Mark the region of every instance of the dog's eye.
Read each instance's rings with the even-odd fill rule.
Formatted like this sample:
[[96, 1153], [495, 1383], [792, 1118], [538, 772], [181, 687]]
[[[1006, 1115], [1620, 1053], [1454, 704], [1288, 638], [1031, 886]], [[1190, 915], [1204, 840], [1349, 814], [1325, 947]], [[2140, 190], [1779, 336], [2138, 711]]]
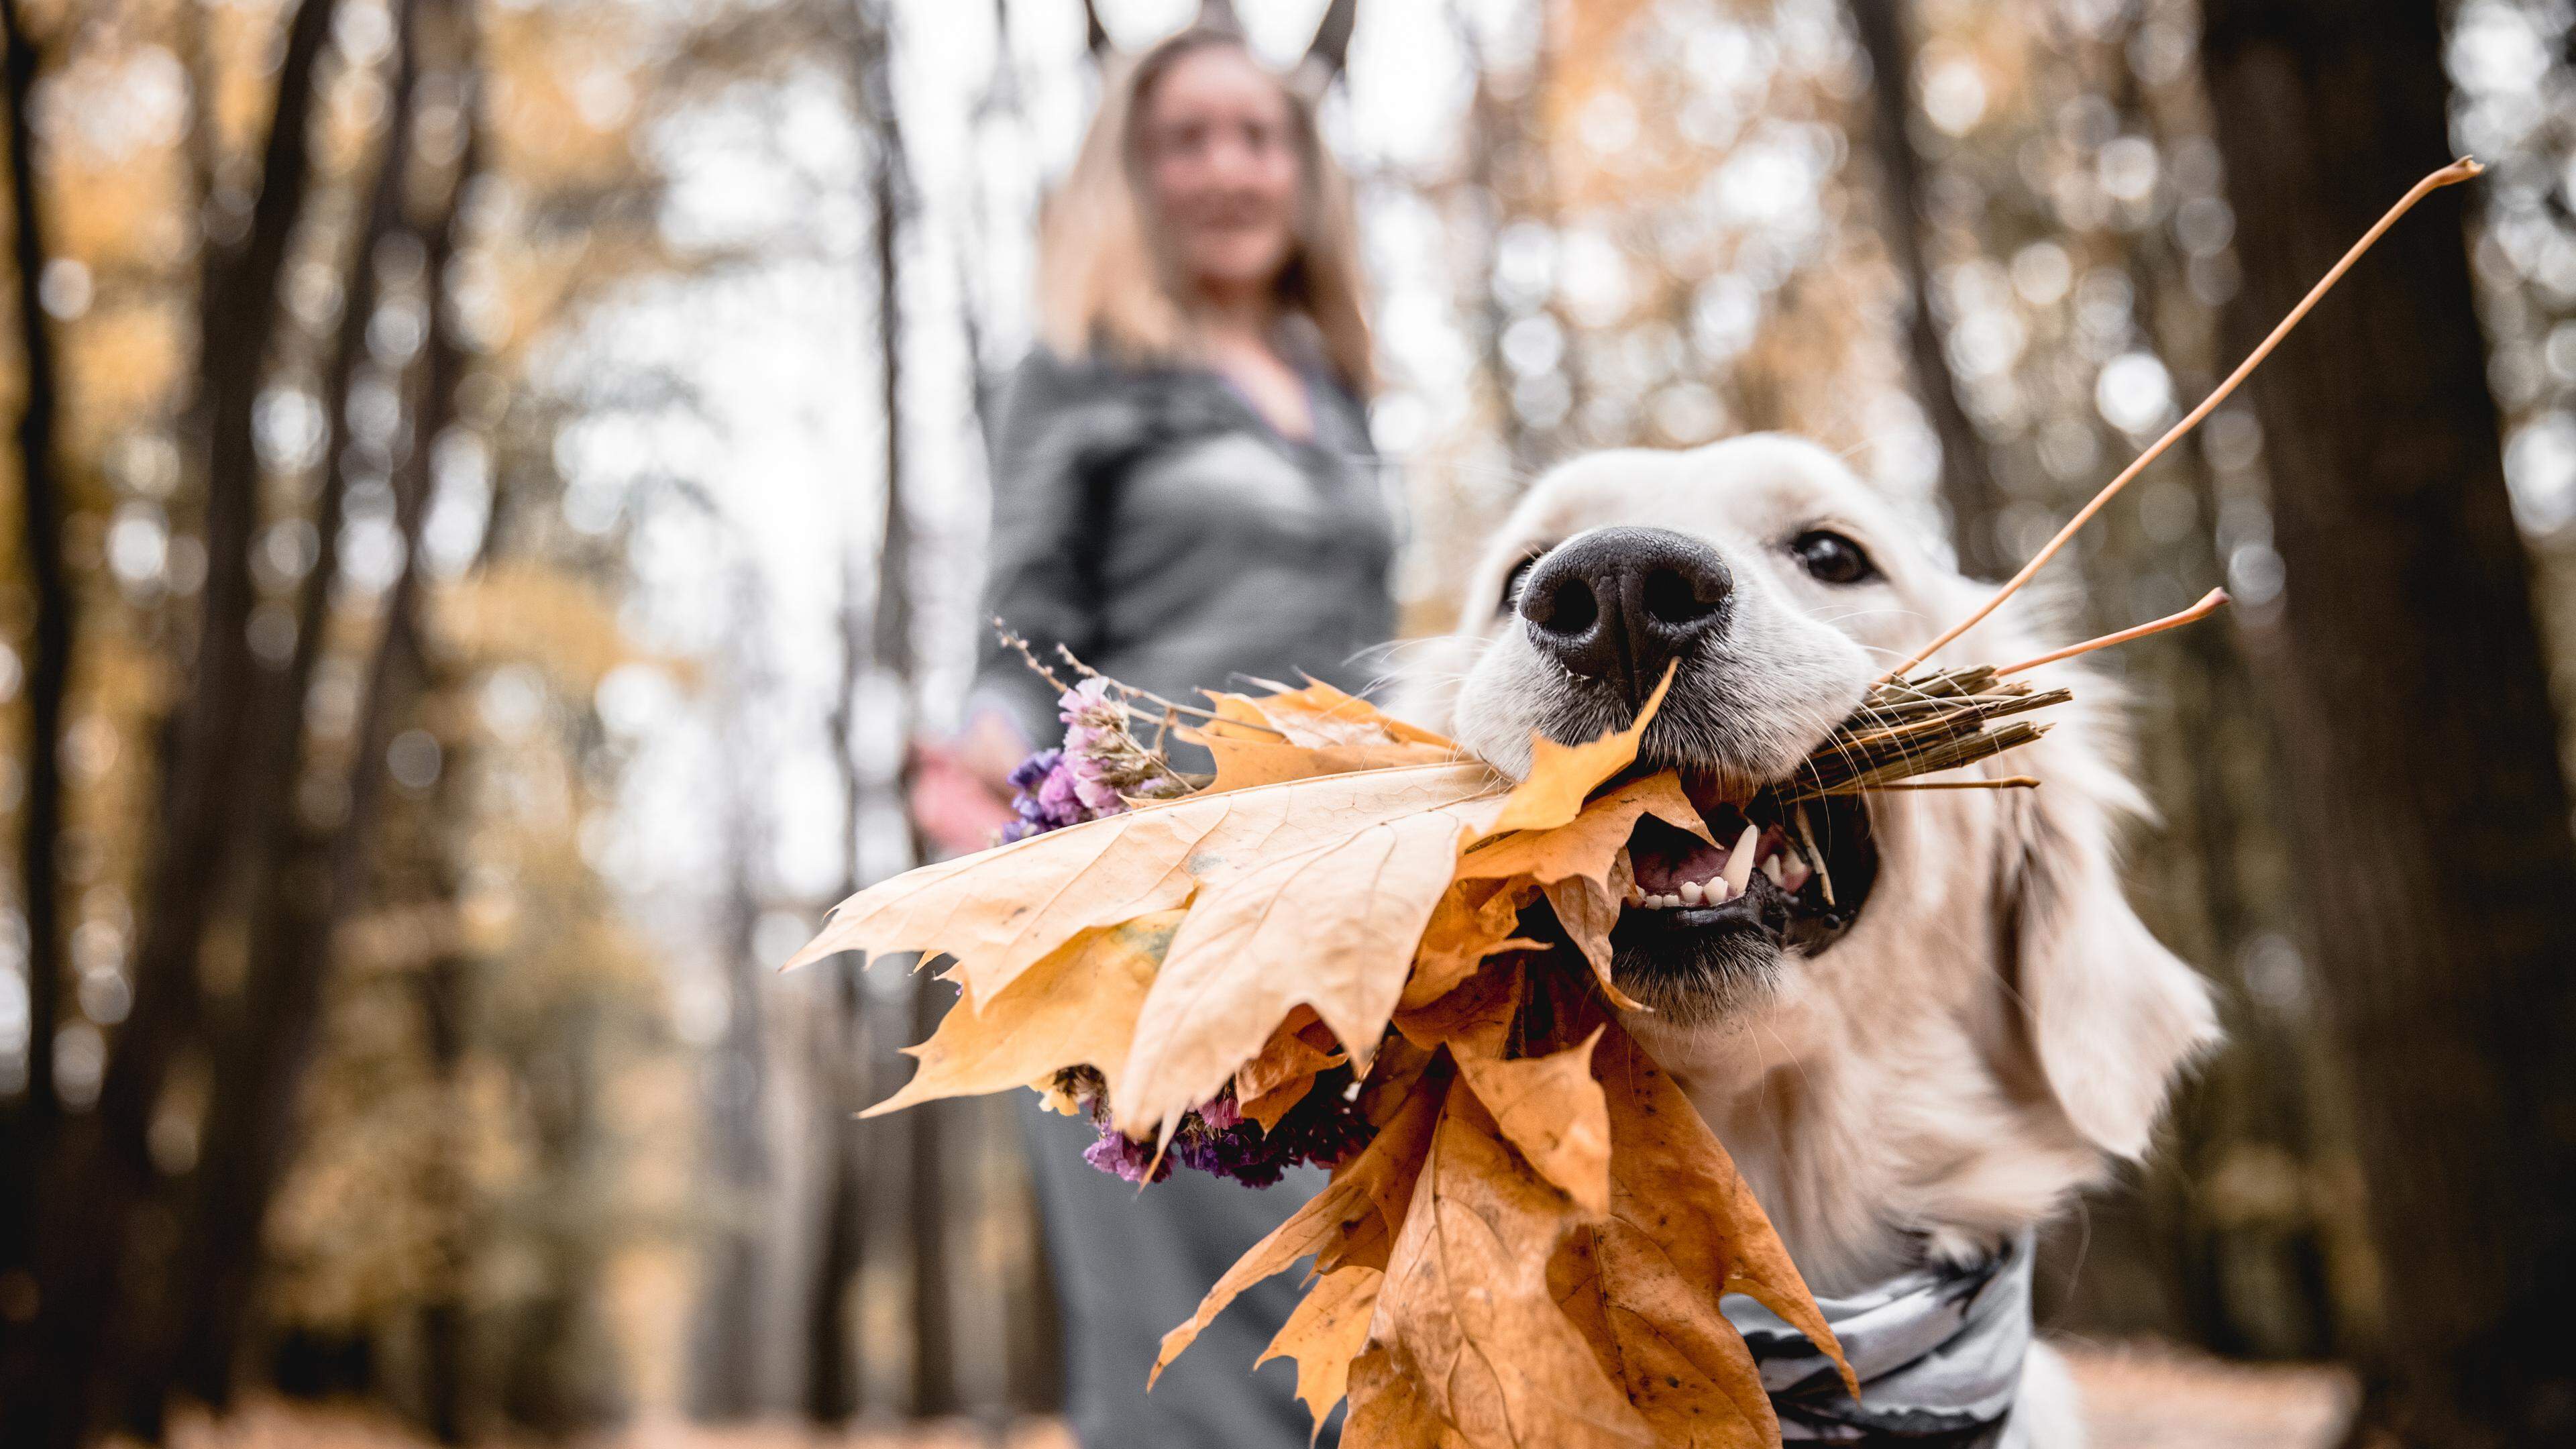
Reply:
[[1534, 553], [1517, 562], [1508, 573], [1501, 589], [1497, 604], [1497, 612], [1507, 614], [1514, 610], [1520, 590], [1531, 570], [1542, 555]]
[[1810, 575], [1822, 582], [1838, 585], [1857, 584], [1877, 576], [1877, 569], [1864, 549], [1848, 537], [1829, 530], [1811, 530], [1791, 541], [1790, 549]]

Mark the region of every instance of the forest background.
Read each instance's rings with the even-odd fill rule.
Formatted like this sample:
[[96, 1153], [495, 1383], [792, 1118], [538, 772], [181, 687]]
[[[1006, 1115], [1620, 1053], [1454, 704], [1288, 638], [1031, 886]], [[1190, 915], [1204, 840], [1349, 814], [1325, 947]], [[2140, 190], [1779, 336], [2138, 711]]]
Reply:
[[2101, 1339], [2147, 1335], [2236, 1358], [2352, 1364], [2364, 1423], [2431, 1444], [2538, 1442], [2576, 1411], [2576, 1370], [2543, 1351], [2576, 1272], [2576, 972], [2576, 853], [2565, 786], [2576, 659], [2576, 19], [2565, 0], [1364, 0], [990, 0], [3, 0], [10, 242], [0, 366], [0, 711], [0, 1408], [12, 1443], [67, 1445], [265, 1396], [356, 1398], [438, 1440], [570, 1436], [639, 1422], [965, 1418], [993, 1430], [1054, 1402], [1052, 1331], [1008, 1112], [968, 1102], [857, 1124], [946, 1002], [932, 983], [855, 963], [775, 977], [833, 899], [911, 863], [904, 740], [952, 724], [974, 649], [992, 387], [1029, 343], [1035, 222], [1115, 59], [1194, 19], [1233, 24], [1313, 87], [1358, 192], [1387, 387], [1374, 408], [1387, 485], [1411, 513], [1400, 587], [1409, 632], [1433, 632], [1483, 530], [1547, 464], [1582, 450], [1789, 428], [1841, 451], [1980, 574], [2004, 572], [2222, 373], [2406, 184], [2461, 151], [2490, 172], [2425, 203], [2242, 394], [2126, 494], [2059, 570], [2069, 630], [2098, 633], [2230, 587], [2229, 618], [2120, 653], [2158, 822], [2132, 852], [2132, 889], [2156, 930], [2220, 984], [2230, 1042], [2186, 1094], [2159, 1155], [2048, 1245], [2044, 1320]]

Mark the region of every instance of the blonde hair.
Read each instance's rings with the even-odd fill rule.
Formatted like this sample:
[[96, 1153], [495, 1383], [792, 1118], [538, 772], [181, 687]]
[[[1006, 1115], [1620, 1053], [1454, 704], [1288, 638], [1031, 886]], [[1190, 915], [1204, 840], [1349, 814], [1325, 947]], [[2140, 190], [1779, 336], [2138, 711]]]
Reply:
[[[1166, 361], [1190, 355], [1192, 328], [1175, 264], [1156, 240], [1163, 229], [1152, 224], [1138, 129], [1157, 84], [1186, 56], [1222, 46], [1249, 55], [1239, 36], [1197, 27], [1157, 43], [1112, 79], [1069, 176], [1045, 208], [1039, 248], [1039, 334], [1047, 346], [1066, 358], [1102, 353], [1138, 360]], [[1324, 358], [1345, 385], [1365, 397], [1375, 380], [1352, 203], [1345, 179], [1322, 143], [1311, 98], [1280, 80], [1300, 161], [1300, 200], [1292, 224], [1293, 246], [1275, 284], [1282, 311], [1312, 324]]]

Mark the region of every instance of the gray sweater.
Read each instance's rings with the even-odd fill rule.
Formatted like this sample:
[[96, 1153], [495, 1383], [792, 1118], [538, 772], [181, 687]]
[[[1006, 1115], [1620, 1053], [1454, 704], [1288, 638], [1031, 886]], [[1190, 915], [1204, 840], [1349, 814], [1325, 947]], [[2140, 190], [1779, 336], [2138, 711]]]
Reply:
[[[1296, 683], [1301, 671], [1354, 690], [1368, 680], [1357, 654], [1390, 638], [1394, 619], [1388, 580], [1397, 521], [1357, 398], [1308, 368], [1316, 436], [1302, 443], [1281, 436], [1228, 381], [1202, 368], [1137, 369], [1037, 354], [1021, 365], [1008, 386], [997, 436], [987, 612], [1026, 637], [1051, 664], [1058, 642], [1107, 675], [1185, 703], [1251, 676]], [[1004, 701], [1033, 741], [1051, 744], [1060, 733], [1050, 690], [1014, 656], [988, 644], [977, 691]]]
[[[1357, 399], [1309, 370], [1316, 437], [1305, 444], [1283, 438], [1230, 384], [1204, 369], [1139, 370], [1038, 356], [1023, 364], [1009, 386], [997, 443], [988, 609], [1049, 657], [1059, 641], [1103, 673], [1183, 702], [1246, 675], [1295, 682], [1301, 671], [1354, 690], [1367, 680], [1354, 656], [1392, 633], [1388, 579], [1397, 526]], [[1162, 1334], [1188, 1317], [1215, 1278], [1323, 1185], [1322, 1171], [1306, 1167], [1264, 1192], [1185, 1169], [1142, 1191], [1087, 1165], [1088, 1123], [1046, 1113], [1028, 1096], [1022, 1117], [1066, 1343], [1068, 1418], [1084, 1449], [1304, 1449], [1309, 1429], [1289, 1362], [1251, 1367], [1299, 1298], [1294, 1272], [1246, 1292], [1146, 1394], [1144, 1382]], [[994, 647], [985, 656], [977, 692], [1005, 703], [1031, 740], [1050, 745], [1062, 736], [1051, 691], [1014, 655]]]

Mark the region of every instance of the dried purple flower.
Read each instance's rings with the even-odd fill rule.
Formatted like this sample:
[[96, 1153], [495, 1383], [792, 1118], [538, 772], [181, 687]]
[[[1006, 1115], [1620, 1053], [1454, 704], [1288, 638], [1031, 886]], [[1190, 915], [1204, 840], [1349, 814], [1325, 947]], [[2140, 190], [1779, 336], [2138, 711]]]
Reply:
[[1157, 1165], [1154, 1144], [1130, 1140], [1113, 1125], [1103, 1079], [1092, 1069], [1079, 1067], [1057, 1073], [1056, 1091], [1082, 1104], [1101, 1135], [1084, 1154], [1090, 1165], [1133, 1182], [1160, 1181], [1177, 1165], [1233, 1179], [1255, 1189], [1277, 1184], [1288, 1169], [1309, 1162], [1330, 1168], [1354, 1154], [1373, 1137], [1375, 1129], [1345, 1095], [1352, 1077], [1346, 1067], [1321, 1075], [1305, 1097], [1268, 1131], [1243, 1116], [1229, 1089], [1185, 1115]]

